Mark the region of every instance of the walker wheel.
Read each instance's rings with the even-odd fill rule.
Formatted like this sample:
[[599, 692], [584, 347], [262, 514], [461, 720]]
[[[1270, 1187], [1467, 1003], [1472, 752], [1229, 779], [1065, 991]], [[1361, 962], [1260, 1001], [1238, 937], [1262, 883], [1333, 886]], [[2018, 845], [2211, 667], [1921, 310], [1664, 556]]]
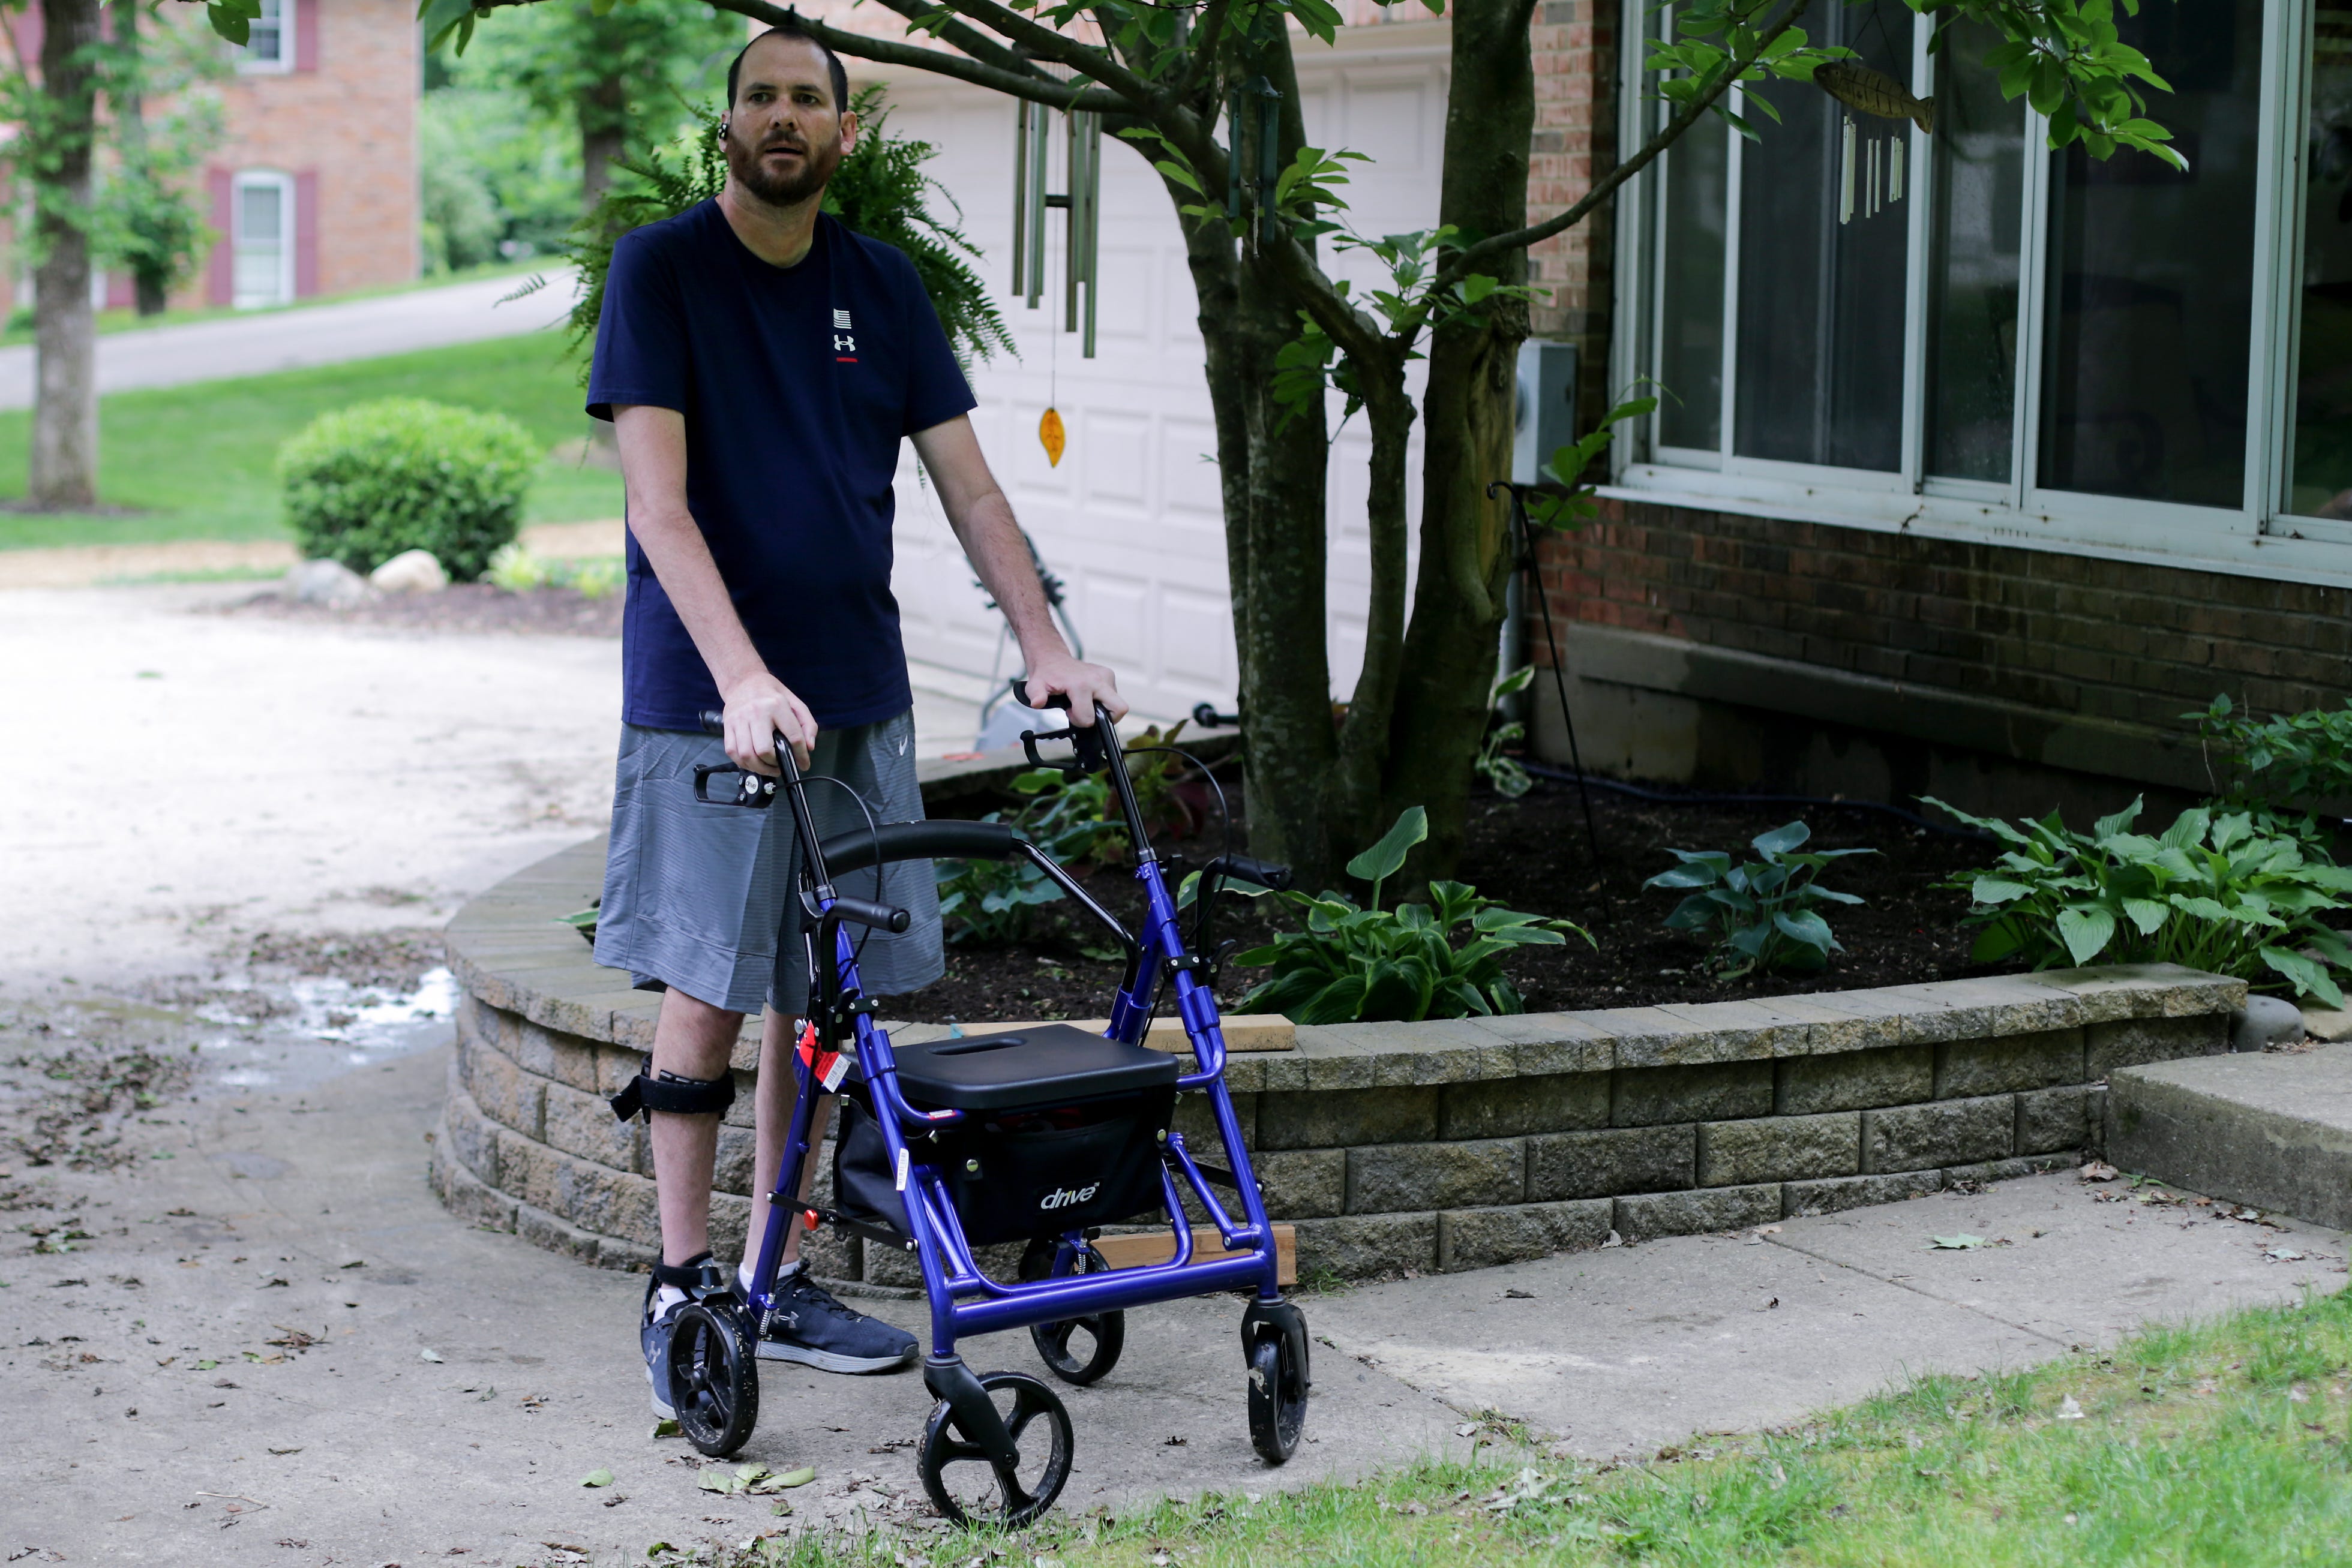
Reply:
[[1260, 1337], [1251, 1351], [1247, 1392], [1248, 1417], [1253, 1447], [1267, 1463], [1283, 1464], [1294, 1454], [1303, 1429], [1307, 1397], [1299, 1369], [1290, 1364], [1291, 1358], [1280, 1333], [1269, 1333]]
[[758, 1419], [759, 1388], [755, 1338], [740, 1308], [730, 1300], [712, 1299], [689, 1303], [680, 1310], [670, 1339], [669, 1371], [673, 1403], [683, 1435], [704, 1455], [723, 1458], [737, 1452], [751, 1433]]
[[1001, 1371], [983, 1375], [979, 1381], [999, 1411], [1019, 1452], [1017, 1466], [1001, 1469], [977, 1443], [967, 1440], [955, 1427], [951, 1405], [940, 1399], [928, 1420], [918, 1456], [919, 1473], [928, 1496], [942, 1517], [958, 1525], [979, 1523], [1013, 1530], [1028, 1525], [1050, 1509], [1069, 1477], [1074, 1446], [1072, 1427], [1065, 1406], [1048, 1385], [1028, 1375]]
[[[1034, 1346], [1051, 1372], [1064, 1382], [1079, 1386], [1090, 1385], [1108, 1374], [1119, 1360], [1124, 1345], [1124, 1312], [1116, 1311], [1032, 1325], [1029, 1331]], [[1041, 1247], [1034, 1242], [1022, 1263], [1021, 1277], [1028, 1281], [1049, 1277], [1055, 1250], [1050, 1242]], [[1110, 1267], [1097, 1249], [1087, 1246], [1077, 1254], [1076, 1274], [1108, 1272]], [[1085, 1354], [1074, 1354], [1073, 1338]]]

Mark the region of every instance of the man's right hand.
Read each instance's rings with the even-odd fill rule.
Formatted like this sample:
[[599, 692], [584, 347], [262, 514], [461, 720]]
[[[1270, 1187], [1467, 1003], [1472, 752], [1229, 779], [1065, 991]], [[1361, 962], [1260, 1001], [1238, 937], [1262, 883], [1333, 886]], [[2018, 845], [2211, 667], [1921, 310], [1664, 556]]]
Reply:
[[780, 733], [790, 742], [797, 766], [808, 768], [819, 729], [809, 711], [795, 695], [770, 674], [763, 673], [742, 680], [724, 693], [724, 744], [729, 757], [738, 767], [772, 777], [780, 772], [774, 760], [774, 737]]

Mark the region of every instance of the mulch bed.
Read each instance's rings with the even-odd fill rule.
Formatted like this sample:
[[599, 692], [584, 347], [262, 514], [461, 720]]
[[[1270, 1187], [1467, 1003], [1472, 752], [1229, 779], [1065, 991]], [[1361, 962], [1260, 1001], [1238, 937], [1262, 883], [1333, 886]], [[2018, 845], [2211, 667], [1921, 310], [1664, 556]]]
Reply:
[[[1949, 875], [1990, 862], [1988, 845], [1926, 831], [1882, 813], [1836, 807], [1655, 804], [1596, 789], [1591, 802], [1604, 861], [1594, 867], [1574, 785], [1544, 782], [1518, 802], [1482, 793], [1474, 802], [1459, 877], [1511, 907], [1573, 921], [1588, 929], [1597, 945], [1531, 949], [1515, 957], [1509, 970], [1533, 1012], [1731, 999], [1916, 983], [1986, 972], [1968, 961], [1973, 932], [1960, 925], [1968, 896], [1936, 885]], [[1824, 910], [1845, 950], [1814, 974], [1721, 980], [1713, 976], [1705, 946], [1661, 925], [1681, 895], [1640, 884], [1674, 862], [1666, 849], [1745, 851], [1749, 840], [1801, 814], [1815, 831], [1812, 847], [1872, 849], [1828, 867], [1822, 884], [1865, 899], [1864, 905]], [[949, 974], [940, 984], [894, 1003], [890, 1015], [946, 1022], [1103, 1017], [1121, 968], [1081, 955], [1097, 937], [1062, 915], [1067, 902], [1045, 906], [1055, 929], [1032, 943], [992, 952], [951, 946]], [[1121, 919], [1130, 919], [1139, 903], [1127, 872], [1111, 868], [1081, 878]], [[1222, 932], [1251, 946], [1272, 928], [1258, 908], [1234, 898], [1221, 906]], [[1220, 851], [1214, 832], [1159, 847], [1178, 873]], [[1219, 990], [1229, 1008], [1264, 972], [1228, 967]]]
[[317, 623], [368, 625], [408, 630], [618, 637], [625, 596], [617, 591], [592, 600], [572, 588], [542, 588], [517, 592], [478, 582], [453, 584], [439, 591], [382, 595], [342, 609], [296, 602], [272, 590], [222, 606], [222, 613]]

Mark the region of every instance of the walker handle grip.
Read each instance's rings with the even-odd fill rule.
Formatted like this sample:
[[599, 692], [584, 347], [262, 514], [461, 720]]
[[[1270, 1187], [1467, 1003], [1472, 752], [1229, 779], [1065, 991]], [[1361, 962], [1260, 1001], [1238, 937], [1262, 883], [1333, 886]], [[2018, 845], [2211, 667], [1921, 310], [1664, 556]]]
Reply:
[[911, 916], [908, 910], [852, 897], [836, 896], [832, 904], [830, 912], [842, 919], [901, 935], [908, 929]]

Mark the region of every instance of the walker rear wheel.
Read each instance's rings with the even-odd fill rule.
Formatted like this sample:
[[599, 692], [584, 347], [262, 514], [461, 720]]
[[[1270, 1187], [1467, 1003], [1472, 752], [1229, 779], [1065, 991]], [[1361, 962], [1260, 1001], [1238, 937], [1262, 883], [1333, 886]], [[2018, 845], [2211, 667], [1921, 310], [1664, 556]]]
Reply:
[[755, 1340], [749, 1323], [732, 1301], [716, 1298], [693, 1302], [681, 1309], [672, 1333], [669, 1348], [669, 1372], [673, 1403], [683, 1435], [704, 1455], [723, 1458], [735, 1453], [748, 1438], [758, 1421], [759, 1388]]
[[[1031, 1325], [1030, 1332], [1034, 1346], [1050, 1371], [1060, 1380], [1076, 1386], [1089, 1385], [1108, 1375], [1119, 1360], [1124, 1345], [1124, 1312], [1114, 1311]], [[1025, 1281], [1050, 1277], [1055, 1249], [1051, 1243], [1033, 1246], [1023, 1260], [1022, 1277]], [[1074, 1274], [1108, 1272], [1109, 1266], [1097, 1249], [1088, 1245], [1078, 1253]]]
[[956, 1425], [952, 1406], [944, 1399], [938, 1401], [927, 1423], [918, 1455], [919, 1476], [929, 1499], [941, 1516], [957, 1524], [982, 1523], [1015, 1530], [1034, 1521], [1051, 1507], [1068, 1479], [1074, 1448], [1073, 1429], [1065, 1406], [1046, 1384], [1024, 1373], [994, 1372], [981, 1376], [980, 1384], [998, 1410], [1019, 1453], [1018, 1464], [1000, 1468], [979, 1444], [967, 1438]]

